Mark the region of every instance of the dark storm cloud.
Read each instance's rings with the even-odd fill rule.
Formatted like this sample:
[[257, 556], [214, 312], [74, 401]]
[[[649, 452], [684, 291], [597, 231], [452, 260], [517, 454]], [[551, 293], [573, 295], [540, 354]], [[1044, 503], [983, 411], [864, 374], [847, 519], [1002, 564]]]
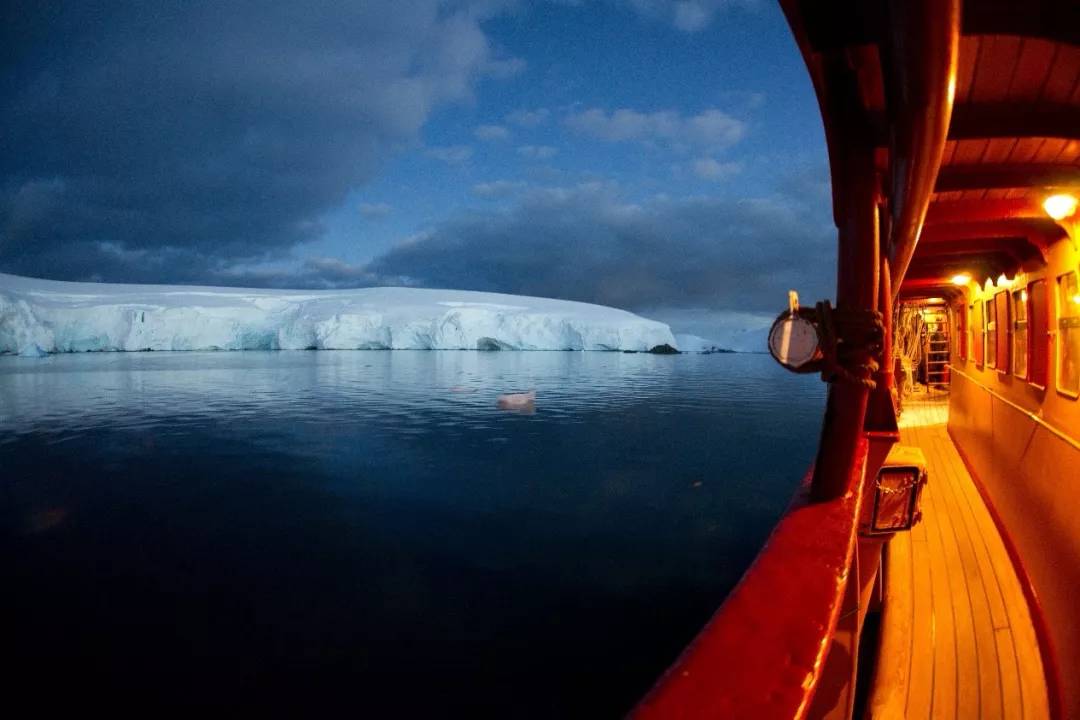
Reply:
[[469, 214], [445, 223], [392, 250], [362, 269], [368, 278], [397, 278], [422, 286], [472, 289], [566, 298], [630, 308], [687, 307], [770, 312], [786, 303], [786, 289], [797, 288], [804, 297], [816, 299], [834, 294], [828, 281], [835, 263], [835, 231], [831, 228], [820, 186], [798, 178], [791, 183], [800, 192], [761, 199], [727, 200], [708, 198], [673, 200], [660, 198], [644, 204], [622, 203], [613, 189], [599, 184], [531, 192], [512, 211]]
[[369, 178], [387, 149], [411, 141], [435, 105], [468, 95], [472, 81], [481, 73], [498, 74], [505, 63], [494, 58], [477, 19], [501, 3], [396, 0], [392, 3], [216, 1], [50, 3], [34, 0], [5, 3], [0, 25], [0, 270], [64, 278], [98, 275], [107, 279], [134, 280], [124, 263], [141, 253], [158, 268], [157, 280], [205, 279], [230, 260], [271, 256], [323, 233], [317, 217], [343, 200], [347, 190]]

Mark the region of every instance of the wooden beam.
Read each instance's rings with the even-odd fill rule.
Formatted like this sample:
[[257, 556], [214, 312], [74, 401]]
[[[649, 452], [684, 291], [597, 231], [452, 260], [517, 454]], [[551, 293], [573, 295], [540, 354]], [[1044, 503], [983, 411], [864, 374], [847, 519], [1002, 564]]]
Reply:
[[1026, 0], [1020, 3], [1013, 0], [980, 0], [964, 4], [962, 31], [965, 35], [1009, 35], [1038, 38], [1075, 45], [1080, 43], [1080, 5], [1073, 0]]
[[828, 2], [809, 2], [803, 0], [796, 3], [800, 8], [801, 17], [809, 45], [817, 52], [840, 50], [854, 46], [879, 43], [885, 22], [883, 17], [884, 3], [868, 2], [861, 0], [832, 0]]
[[1020, 269], [1006, 258], [992, 256], [977, 259], [969, 258], [960, 258], [939, 263], [913, 264], [909, 277], [905, 281], [904, 287], [909, 287], [920, 281], [931, 280], [938, 283], [948, 283], [954, 275], [962, 273], [969, 274], [980, 284], [988, 278], [994, 279], [1003, 274], [1010, 275]]
[[946, 257], [976, 256], [992, 254], [1006, 255], [1018, 266], [1032, 259], [1044, 260], [1039, 248], [1031, 246], [1024, 238], [994, 238], [992, 239], [977, 239], [931, 242], [921, 241], [912, 264], [928, 260], [936, 260]]
[[[957, 271], [981, 267], [997, 269], [994, 277], [1001, 272], [1015, 272], [1023, 266], [1022, 259], [1012, 251], [1000, 249], [985, 249], [981, 251], [970, 251], [944, 252], [940, 254], [918, 255], [911, 264], [913, 276], [924, 276], [932, 273], [941, 268], [957, 268]], [[942, 273], [936, 273], [950, 278], [956, 272]]]
[[1080, 187], [1080, 166], [1056, 164], [1004, 164], [956, 165], [944, 166], [939, 173], [935, 187], [935, 192], [944, 192], [977, 189], [1019, 188], [1047, 188]]
[[958, 105], [954, 107], [948, 135], [949, 139], [1007, 138], [1032, 137], [1080, 138], [1080, 125], [1077, 121], [1078, 108], [1074, 105], [1036, 105], [1025, 103], [987, 103]]
[[[1044, 215], [1037, 218], [1008, 218], [940, 224], [929, 224], [924, 227], [923, 240], [931, 242], [942, 240], [959, 240], [975, 238], [998, 238], [1025, 237], [1033, 244], [1045, 247], [1064, 236], [1064, 231], [1049, 218]], [[938, 203], [931, 205], [930, 215], [935, 215]], [[941, 203], [946, 206], [951, 203]]]
[[1021, 197], [1023, 198], [992, 200], [968, 200], [945, 202], [933, 202], [928, 211], [926, 221], [927, 226], [942, 223], [966, 223], [1015, 219], [1043, 219], [1047, 217], [1038, 199], [1033, 197]]

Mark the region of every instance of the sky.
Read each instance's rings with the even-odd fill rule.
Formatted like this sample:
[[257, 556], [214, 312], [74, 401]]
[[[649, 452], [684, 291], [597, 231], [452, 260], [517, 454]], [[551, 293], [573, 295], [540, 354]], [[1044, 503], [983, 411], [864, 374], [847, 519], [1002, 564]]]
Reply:
[[57, 3], [8, 0], [0, 14], [0, 272], [66, 280], [318, 288], [398, 285], [495, 291], [595, 302], [626, 308], [710, 338], [719, 327], [760, 327], [785, 306], [789, 287], [810, 301], [832, 295], [835, 248], [823, 131], [809, 78], [778, 4], [761, 0], [198, 0]]

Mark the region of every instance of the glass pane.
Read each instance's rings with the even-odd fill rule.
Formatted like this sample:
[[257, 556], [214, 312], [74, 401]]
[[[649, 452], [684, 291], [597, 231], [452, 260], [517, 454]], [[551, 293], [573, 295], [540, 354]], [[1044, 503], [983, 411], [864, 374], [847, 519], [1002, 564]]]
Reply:
[[1031, 344], [1029, 378], [1032, 383], [1044, 388], [1048, 381], [1048, 310], [1047, 306], [1048, 294], [1046, 280], [1038, 280], [1031, 283], [1028, 288], [1030, 308], [1029, 320], [1030, 324], [1029, 333]]
[[1026, 327], [1018, 327], [1014, 332], [1013, 363], [1013, 373], [1019, 377], [1027, 378], [1027, 346], [1028, 331]]
[[1021, 290], [1013, 293], [1014, 304], [1013, 309], [1014, 317], [1016, 322], [1027, 322], [1027, 302], [1028, 298], [1026, 290]]
[[1080, 393], [1080, 289], [1077, 285], [1077, 277], [1075, 273], [1068, 273], [1058, 278], [1059, 292], [1059, 339], [1058, 386], [1059, 390], [1073, 394]]
[[1071, 272], [1061, 276], [1058, 278], [1060, 293], [1060, 318], [1080, 315], [1080, 289], [1077, 284], [1077, 278], [1076, 273]]
[[984, 359], [984, 342], [983, 344], [985, 329], [983, 323], [982, 310], [983, 306], [981, 302], [972, 304], [972, 321], [971, 328], [973, 353], [973, 357], [977, 365], [983, 365]]
[[986, 323], [986, 366], [992, 368], [996, 368], [997, 333], [996, 312], [995, 303], [991, 300], [987, 300], [984, 306], [984, 316]]
[[1027, 307], [1028, 295], [1026, 289], [1013, 292], [1013, 324], [1014, 328], [1012, 358], [1013, 366], [1013, 372], [1017, 377], [1027, 378], [1028, 341], [1027, 316]]
[[882, 470], [878, 480], [876, 516], [872, 529], [879, 531], [908, 529], [911, 525], [912, 497], [916, 490], [919, 477], [917, 472], [909, 469]]
[[1060, 379], [1059, 387], [1064, 391], [1074, 394], [1080, 393], [1080, 327], [1062, 328], [1061, 334]]

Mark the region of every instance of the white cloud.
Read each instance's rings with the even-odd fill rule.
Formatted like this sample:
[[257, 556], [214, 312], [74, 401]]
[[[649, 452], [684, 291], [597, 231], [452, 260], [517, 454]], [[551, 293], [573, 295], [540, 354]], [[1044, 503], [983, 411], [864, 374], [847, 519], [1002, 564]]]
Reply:
[[554, 147], [543, 145], [539, 146], [531, 145], [526, 145], [517, 147], [517, 153], [523, 157], [535, 160], [545, 160], [550, 159], [558, 153], [558, 149]]
[[361, 216], [369, 220], [374, 220], [381, 219], [389, 215], [393, 210], [392, 206], [385, 203], [360, 203], [359, 208]]
[[474, 136], [478, 139], [484, 141], [496, 141], [507, 140], [510, 136], [510, 132], [506, 127], [499, 125], [480, 125], [474, 131]]
[[[369, 183], [390, 156], [416, 143], [431, 115], [452, 102], [470, 102], [483, 77], [508, 77], [525, 69], [524, 62], [496, 52], [484, 21], [495, 13], [515, 11], [507, 0], [399, 0], [395, 2], [310, 1], [301, 10], [289, 3], [260, 3], [256, 29], [247, 3], [174, 3], [169, 13], [147, 12], [130, 2], [109, 12], [109, 33], [100, 32], [77, 3], [55, 3], [43, 28], [66, 28], [65, 42], [53, 42], [32, 73], [6, 77], [0, 100], [4, 115], [2, 159], [15, 173], [0, 171], [0, 266], [9, 271], [73, 278], [93, 272], [113, 281], [207, 281], [221, 267], [288, 250], [321, 237], [326, 228], [319, 222], [351, 189]], [[151, 249], [169, 261], [152, 274], [145, 263], [110, 254], [94, 243], [102, 239], [126, 249]], [[55, 178], [63, 185], [22, 188], [28, 181], [46, 183], [56, 175], [55, 155], [71, 159], [64, 167], [80, 173]], [[43, 87], [62, 87], [70, 103], [42, 102]], [[449, 163], [465, 161], [469, 148], [433, 150]], [[98, 152], [82, 139], [98, 138], [101, 147], [122, 148], [121, 155]], [[13, 50], [15, 59], [37, 52], [31, 42]], [[85, 63], [82, 49], [93, 43], [95, 62]], [[41, 128], [65, 129], [40, 141]], [[209, 105], [229, 107], [229, 113], [208, 113]], [[247, 188], [247, 192], [222, 192], [223, 185]]]
[[527, 183], [521, 181], [499, 180], [489, 182], [479, 183], [472, 186], [472, 191], [474, 195], [484, 198], [494, 198], [510, 196], [527, 187]]
[[546, 123], [550, 116], [550, 111], [546, 108], [539, 108], [535, 110], [526, 110], [522, 109], [509, 113], [506, 117], [507, 122], [523, 127], [533, 128]]
[[752, 7], [758, 4], [755, 0], [625, 0], [632, 8], [645, 17], [670, 22], [676, 29], [689, 33], [701, 31], [711, 23], [719, 12], [737, 6]]
[[712, 158], [706, 157], [702, 157], [694, 161], [693, 166], [693, 171], [698, 177], [706, 180], [717, 181], [724, 180], [740, 173], [743, 169], [741, 163], [735, 162], [720, 162]]
[[673, 22], [678, 29], [688, 32], [695, 32], [704, 28], [711, 19], [711, 12], [699, 3], [695, 2], [684, 1], [676, 3], [675, 8]]
[[717, 109], [707, 109], [694, 116], [684, 116], [673, 110], [645, 112], [624, 108], [609, 113], [599, 108], [593, 108], [566, 116], [564, 122], [569, 128], [583, 135], [610, 142], [659, 142], [675, 148], [691, 147], [717, 149], [729, 147], [740, 141], [746, 134], [746, 123]]
[[454, 145], [448, 146], [432, 147], [427, 149], [426, 154], [430, 157], [449, 164], [460, 164], [470, 159], [473, 155], [473, 151], [472, 147], [465, 145]]
[[[625, 196], [611, 183], [596, 182], [570, 186], [527, 189], [513, 196], [513, 202], [486, 209], [474, 209], [442, 221], [409, 246], [398, 246], [372, 261], [367, 269], [373, 276], [406, 276], [427, 287], [454, 287], [579, 300], [628, 308], [695, 308], [773, 314], [789, 288], [798, 288], [805, 297], [824, 298], [832, 291], [828, 279], [835, 268], [835, 231], [827, 205], [805, 195], [784, 193], [748, 199], [697, 197], [640, 200]], [[689, 331], [717, 339], [706, 332]]]
[[525, 60], [520, 58], [506, 58], [502, 59], [493, 59], [489, 60], [482, 65], [482, 72], [486, 75], [498, 79], [508, 79], [516, 76], [524, 72], [527, 68], [527, 64]]

